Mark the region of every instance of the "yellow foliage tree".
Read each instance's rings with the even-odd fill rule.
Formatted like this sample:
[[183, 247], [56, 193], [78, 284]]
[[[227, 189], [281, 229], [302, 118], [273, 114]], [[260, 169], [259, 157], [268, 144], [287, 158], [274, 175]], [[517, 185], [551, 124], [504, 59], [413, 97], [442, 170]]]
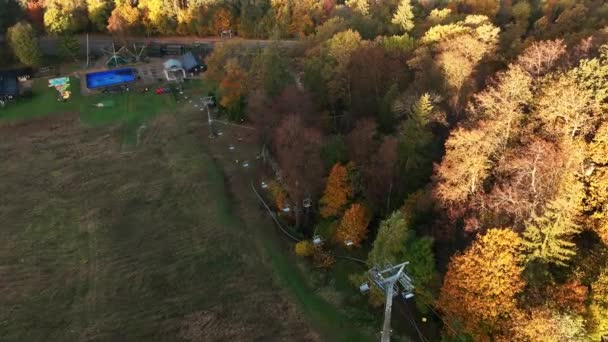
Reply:
[[276, 181], [275, 182], [274, 180], [269, 182], [268, 189], [277, 209], [280, 210], [285, 207], [286, 203], [286, 195], [284, 190], [280, 184]]
[[596, 281], [591, 284], [591, 302], [589, 308], [588, 326], [592, 340], [600, 341], [601, 337], [608, 334], [608, 269], [605, 269], [599, 276]]
[[322, 197], [320, 200], [320, 213], [323, 218], [336, 217], [340, 215], [344, 207], [353, 194], [353, 189], [348, 180], [348, 171], [347, 167], [336, 163], [332, 168], [328, 177], [326, 187]]
[[593, 140], [589, 146], [588, 155], [593, 164], [588, 170], [588, 174], [585, 204], [585, 210], [592, 214], [588, 216], [589, 220], [589, 225], [598, 235], [605, 244], [608, 244], [608, 187], [605, 185], [608, 184], [608, 124], [603, 124], [597, 131]]
[[367, 235], [370, 219], [366, 209], [361, 203], [355, 203], [344, 213], [336, 234], [336, 238], [338, 241], [350, 246], [358, 247]]
[[505, 229], [490, 229], [485, 235], [478, 237], [465, 252], [452, 257], [448, 268], [437, 304], [444, 313], [445, 318], [454, 326], [460, 326], [477, 341], [489, 340], [491, 336], [496, 337], [507, 334], [511, 323], [511, 318], [518, 313], [515, 297], [525, 286], [522, 276], [523, 269], [522, 240], [515, 232]]
[[315, 252], [315, 248], [313, 244], [309, 241], [308, 240], [304, 240], [299, 242], [295, 245], [295, 253], [299, 256], [305, 257], [309, 257], [313, 255]]
[[513, 334], [509, 339], [510, 341], [521, 342], [537, 341], [550, 342], [575, 341], [585, 341], [585, 334], [584, 321], [582, 317], [576, 314], [562, 313], [545, 308], [533, 308], [531, 312], [517, 321], [513, 330]]
[[231, 111], [237, 110], [241, 106], [243, 98], [246, 92], [245, 82], [246, 76], [245, 71], [241, 68], [237, 59], [233, 58], [228, 60], [224, 68], [225, 72], [224, 77], [220, 83], [218, 89], [221, 97], [220, 102], [221, 106]]

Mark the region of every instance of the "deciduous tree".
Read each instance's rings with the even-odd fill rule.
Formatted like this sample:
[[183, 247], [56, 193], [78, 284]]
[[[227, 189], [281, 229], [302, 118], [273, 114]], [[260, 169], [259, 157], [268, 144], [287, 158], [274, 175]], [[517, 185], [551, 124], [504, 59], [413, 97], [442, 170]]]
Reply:
[[496, 143], [504, 149], [507, 145], [510, 139], [519, 132], [519, 125], [524, 116], [525, 109], [529, 106], [533, 98], [532, 89], [532, 78], [521, 68], [515, 65], [511, 65], [507, 71], [498, 75], [495, 85], [489, 87], [485, 90], [475, 95], [473, 104], [469, 110], [469, 119], [479, 120], [480, 119], [491, 120], [494, 124], [490, 127], [497, 131], [494, 136], [499, 139]]
[[[383, 99], [390, 90], [392, 86], [398, 82], [400, 75], [393, 71], [402, 67], [398, 60], [390, 57], [387, 54], [381, 47], [375, 44], [369, 44], [354, 51], [350, 57], [346, 71], [349, 75], [350, 82], [349, 86], [352, 101], [346, 104], [350, 106], [350, 111], [356, 119], [363, 117], [371, 116], [381, 111], [383, 103]], [[393, 120], [382, 120], [378, 118], [379, 123], [386, 122], [384, 129], [389, 132], [393, 127]], [[389, 103], [387, 110], [391, 109]]]
[[234, 20], [232, 12], [227, 8], [221, 5], [213, 14], [213, 19], [212, 26], [214, 31], [216, 35], [220, 36], [223, 31], [232, 29], [233, 30], [235, 29], [234, 24]]
[[597, 340], [608, 334], [608, 269], [605, 268], [591, 285], [591, 302], [589, 308], [589, 320], [588, 324], [590, 332], [590, 337]]
[[132, 32], [140, 23], [140, 13], [137, 7], [132, 6], [130, 2], [122, 0], [120, 1], [116, 1], [116, 6], [112, 11], [108, 21], [107, 30], [114, 35], [124, 36]]
[[350, 207], [344, 214], [340, 222], [340, 224], [336, 233], [336, 240], [348, 246], [359, 247], [361, 243], [367, 236], [370, 219], [366, 208], [360, 203], [353, 203]]
[[516, 297], [523, 289], [525, 284], [522, 278], [523, 267], [522, 240], [516, 233], [507, 229], [489, 229], [486, 234], [477, 238], [470, 247], [461, 254], [457, 254], [451, 258], [437, 305], [444, 312], [444, 317], [453, 326], [460, 326], [477, 340], [484, 340], [507, 333], [512, 323], [511, 318], [517, 315], [519, 310], [516, 305]]
[[219, 85], [220, 105], [227, 110], [232, 119], [238, 119], [242, 117], [244, 106], [244, 97], [246, 93], [246, 87], [245, 85], [246, 75], [240, 66], [238, 61], [235, 59], [230, 59], [225, 66], [225, 75]]
[[303, 215], [302, 204], [305, 198], [316, 199], [322, 187], [323, 163], [320, 156], [323, 143], [321, 133], [318, 129], [306, 125], [299, 115], [290, 114], [283, 119], [275, 131], [273, 143], [277, 161], [281, 169], [287, 191], [295, 207], [296, 225], [300, 226]]
[[149, 33], [154, 33], [156, 32], [165, 35], [174, 34], [177, 26], [177, 13], [179, 9], [176, 3], [168, 0], [138, 0], [138, 8], [142, 10], [143, 16], [143, 23]]
[[532, 76], [536, 78], [543, 76], [549, 72], [554, 70], [563, 59], [566, 53], [566, 45], [562, 39], [555, 39], [557, 40], [536, 42], [524, 50], [518, 57], [517, 63]]
[[49, 0], [45, 2], [46, 10], [44, 14], [44, 24], [47, 31], [52, 34], [57, 34], [74, 33], [84, 29], [88, 22], [86, 12], [86, 5], [85, 0]]
[[349, 64], [353, 53], [362, 46], [363, 42], [359, 33], [350, 29], [336, 34], [324, 44], [326, 53], [328, 58], [324, 68], [323, 73], [329, 92], [330, 100], [334, 103], [341, 101], [346, 104], [352, 103], [350, 88], [350, 79], [352, 75], [348, 72], [347, 67]]
[[592, 95], [589, 91], [581, 87], [573, 77], [569, 77], [565, 75], [561, 75], [546, 83], [540, 94], [537, 105], [537, 116], [542, 123], [545, 130], [548, 134], [568, 139], [573, 138], [578, 135], [583, 135], [587, 133], [591, 130], [598, 119]]
[[375, 139], [377, 126], [374, 120], [368, 118], [364, 118], [356, 122], [355, 126], [345, 138], [348, 149], [349, 158], [362, 168], [366, 168], [369, 163], [369, 158], [373, 155], [373, 151], [375, 150], [377, 145]]
[[558, 189], [559, 183], [567, 165], [568, 157], [555, 143], [540, 139], [533, 138], [524, 145], [508, 150], [499, 160], [494, 172], [495, 181], [483, 202], [495, 213], [499, 214], [502, 220], [509, 220], [514, 226], [519, 227], [535, 213], [540, 212], [547, 202], [554, 197]]
[[391, 201], [397, 192], [400, 178], [397, 171], [398, 155], [398, 143], [397, 138], [389, 136], [385, 136], [375, 153], [372, 156], [369, 165], [363, 170], [363, 174], [366, 181], [367, 187], [366, 195], [375, 205], [376, 209], [382, 208], [381, 212], [386, 215], [392, 210]]
[[598, 235], [605, 244], [608, 244], [608, 187], [605, 185], [608, 184], [608, 124], [602, 124], [596, 132], [592, 142], [588, 147], [588, 157], [591, 163], [586, 172], [586, 184], [585, 209], [589, 215], [587, 216], [589, 225]]
[[534, 341], [560, 342], [565, 341], [582, 341], [586, 339], [586, 334], [584, 320], [581, 316], [571, 313], [563, 313], [545, 308], [533, 308], [527, 314], [516, 321], [511, 341], [523, 342]]
[[252, 73], [256, 76], [257, 82], [264, 88], [266, 97], [271, 99], [281, 94], [283, 89], [294, 82], [289, 61], [282, 53], [280, 47], [276, 42], [266, 47], [256, 59], [254, 62]]
[[349, 181], [349, 177], [347, 168], [340, 164], [335, 164], [332, 168], [328, 177], [324, 193], [319, 202], [321, 216], [325, 218], [334, 217], [338, 217], [341, 213], [343, 209], [353, 195], [353, 189]]
[[40, 66], [42, 54], [38, 45], [38, 41], [33, 28], [29, 23], [23, 22], [19, 22], [8, 29], [7, 35], [9, 44], [14, 53], [22, 64], [33, 66]]
[[480, 188], [483, 182], [489, 174], [492, 164], [490, 156], [497, 146], [487, 136], [491, 131], [481, 124], [479, 128], [468, 130], [464, 128], [456, 128], [452, 133], [445, 145], [446, 152], [442, 162], [436, 167], [435, 174], [435, 179], [436, 183], [435, 190], [438, 197], [443, 203], [463, 203], [472, 194], [476, 193]]
[[491, 55], [497, 46], [499, 29], [493, 26], [487, 17], [478, 15], [470, 15], [460, 22], [448, 24], [442, 24], [431, 27], [420, 40], [422, 44], [416, 51], [415, 56], [407, 63], [418, 72], [418, 78], [424, 78], [427, 73], [435, 68], [440, 72], [443, 80], [443, 87], [450, 99], [450, 103], [456, 111], [460, 109], [470, 91], [475, 89], [471, 80], [477, 67], [484, 57]]
[[108, 23], [109, 18], [113, 9], [114, 2], [110, 0], [86, 0], [87, 12], [89, 20], [98, 31], [105, 31]]
[[299, 256], [305, 257], [309, 257], [313, 255], [315, 252], [315, 248], [313, 244], [309, 241], [308, 240], [304, 240], [297, 243], [294, 248], [295, 248], [295, 253]]

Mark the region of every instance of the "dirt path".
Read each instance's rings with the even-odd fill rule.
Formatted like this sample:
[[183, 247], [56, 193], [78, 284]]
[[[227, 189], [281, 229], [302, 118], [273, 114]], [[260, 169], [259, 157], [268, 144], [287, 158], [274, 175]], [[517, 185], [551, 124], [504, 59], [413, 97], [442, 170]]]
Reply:
[[[126, 38], [131, 42], [141, 42], [148, 43], [152, 42], [164, 44], [203, 44], [211, 46], [228, 40], [215, 37], [181, 36], [165, 37], [147, 37], [135, 36]], [[115, 40], [111, 35], [95, 34], [89, 34], [89, 48], [91, 53], [101, 53], [103, 49], [107, 49]], [[44, 36], [39, 38], [39, 44], [44, 54], [57, 54], [58, 37], [53, 36]], [[273, 40], [267, 40], [232, 38], [231, 41], [239, 41], [256, 46], [258, 45], [263, 47], [271, 43]], [[76, 36], [82, 53], [86, 53], [86, 35], [82, 34]], [[293, 46], [299, 42], [296, 40], [280, 40], [279, 43], [285, 46]]]

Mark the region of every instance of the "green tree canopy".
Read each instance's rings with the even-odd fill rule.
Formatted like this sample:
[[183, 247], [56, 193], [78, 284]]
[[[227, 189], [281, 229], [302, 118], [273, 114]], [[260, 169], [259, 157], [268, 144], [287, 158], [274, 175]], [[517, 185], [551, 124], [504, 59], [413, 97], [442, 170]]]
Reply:
[[38, 41], [33, 28], [29, 23], [23, 22], [19, 22], [8, 29], [8, 40], [11, 48], [21, 63], [31, 66], [40, 66], [42, 54], [38, 45]]
[[410, 213], [399, 210], [394, 212], [385, 220], [381, 222], [378, 234], [368, 257], [368, 262], [373, 265], [385, 265], [386, 263], [397, 264], [406, 261], [410, 263], [407, 267], [408, 274], [412, 277], [415, 287], [415, 292], [418, 296], [417, 303], [420, 309], [426, 311], [425, 305], [430, 305], [434, 300], [434, 296], [435, 282], [437, 278], [434, 255], [432, 248], [433, 244], [433, 239], [429, 237], [417, 237], [415, 232], [412, 228], [412, 219]]

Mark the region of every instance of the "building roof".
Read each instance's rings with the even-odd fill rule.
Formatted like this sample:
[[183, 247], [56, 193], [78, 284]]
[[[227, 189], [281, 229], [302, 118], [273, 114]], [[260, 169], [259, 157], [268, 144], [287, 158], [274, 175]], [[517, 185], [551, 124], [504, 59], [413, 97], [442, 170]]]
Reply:
[[187, 53], [181, 56], [180, 59], [182, 65], [185, 70], [190, 71], [196, 68], [201, 66], [200, 62], [198, 60], [192, 53], [193, 52], [187, 52]]
[[179, 60], [175, 59], [169, 59], [163, 63], [164, 69], [167, 70], [176, 70], [181, 69], [183, 68], [182, 64]]
[[17, 96], [19, 93], [18, 77], [22, 74], [17, 70], [5, 70], [0, 72], [0, 96]]

